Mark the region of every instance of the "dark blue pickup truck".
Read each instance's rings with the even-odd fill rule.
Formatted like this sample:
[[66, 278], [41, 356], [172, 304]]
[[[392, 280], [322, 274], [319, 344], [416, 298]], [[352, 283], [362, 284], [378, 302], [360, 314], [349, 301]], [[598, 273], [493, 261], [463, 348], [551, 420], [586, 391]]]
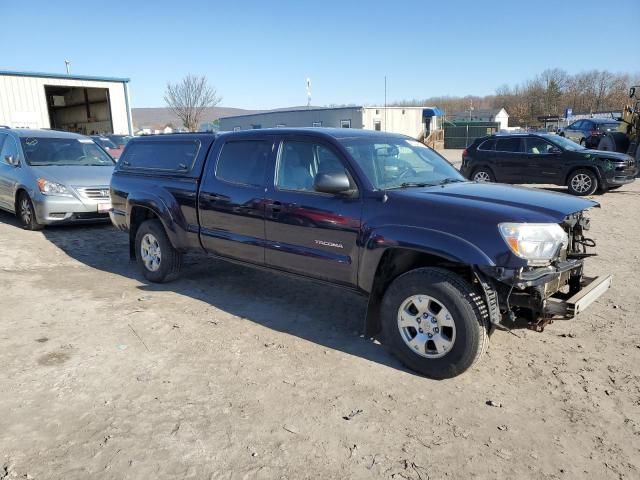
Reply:
[[274, 270], [351, 289], [370, 298], [364, 328], [368, 336], [378, 338], [409, 367], [434, 379], [458, 375], [473, 365], [487, 348], [489, 332], [523, 322], [540, 331], [550, 320], [574, 317], [607, 290], [612, 277], [584, 277], [583, 264], [594, 241], [584, 236], [590, 225], [584, 211], [598, 205], [590, 200], [532, 189], [468, 181], [440, 155], [413, 139], [399, 135], [351, 129], [314, 129], [257, 130], [217, 134], [180, 134], [135, 138], [128, 143], [113, 174], [111, 185], [112, 223], [130, 235], [130, 250], [148, 281], [163, 282], [177, 277], [185, 251], [204, 252], [231, 261]]

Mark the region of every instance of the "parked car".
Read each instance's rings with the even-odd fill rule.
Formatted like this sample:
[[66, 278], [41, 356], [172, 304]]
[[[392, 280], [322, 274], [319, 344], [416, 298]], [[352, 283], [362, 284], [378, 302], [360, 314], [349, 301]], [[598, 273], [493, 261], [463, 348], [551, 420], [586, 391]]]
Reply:
[[180, 271], [184, 252], [205, 252], [222, 259], [320, 281], [366, 295], [369, 301], [364, 328], [368, 337], [379, 337], [408, 367], [432, 378], [445, 378], [458, 375], [473, 365], [487, 348], [489, 331], [503, 321], [510, 325], [515, 318], [528, 318], [533, 328], [541, 329], [551, 318], [571, 318], [599, 297], [610, 286], [610, 277], [591, 278], [584, 276], [585, 248], [594, 242], [584, 237], [590, 225], [584, 212], [598, 204], [588, 200], [527, 188], [466, 181], [454, 167], [433, 150], [406, 136], [361, 130], [359, 129], [270, 129], [214, 134], [186, 134], [136, 138], [129, 142], [111, 180], [112, 224], [129, 234], [130, 252], [147, 280], [158, 283], [174, 279]]
[[105, 136], [114, 143], [117, 147], [122, 149], [125, 147], [129, 140], [133, 138], [132, 136], [128, 135], [122, 135], [113, 134]]
[[613, 119], [599, 118], [585, 119], [574, 122], [561, 131], [560, 135], [570, 139], [579, 144], [587, 148], [597, 148], [602, 136], [609, 132], [617, 131], [619, 127], [620, 123]]
[[119, 146], [112, 142], [109, 138], [101, 136], [96, 136], [92, 135], [91, 137], [94, 141], [96, 143], [102, 147], [113, 159], [117, 161], [122, 154], [123, 148]]
[[111, 207], [108, 187], [114, 165], [114, 160], [89, 138], [78, 134], [56, 131], [1, 128], [0, 133], [0, 208], [15, 214], [24, 229], [37, 230], [49, 224], [109, 220], [108, 211]]
[[465, 177], [478, 182], [497, 182], [517, 184], [544, 184], [567, 185], [569, 193], [580, 196], [591, 195], [597, 191], [603, 192], [633, 182], [637, 173], [637, 166], [633, 158], [625, 154], [586, 149], [572, 141], [557, 135], [531, 133], [514, 135], [494, 135], [477, 139], [463, 152], [461, 172]]

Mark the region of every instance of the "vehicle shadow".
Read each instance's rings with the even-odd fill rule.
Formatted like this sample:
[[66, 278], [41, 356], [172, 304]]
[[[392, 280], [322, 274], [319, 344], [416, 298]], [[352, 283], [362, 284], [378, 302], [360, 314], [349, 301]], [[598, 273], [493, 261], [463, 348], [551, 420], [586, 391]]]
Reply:
[[[118, 231], [109, 224], [48, 226], [41, 232], [46, 239], [70, 257], [94, 269], [134, 279], [142, 284], [136, 288], [144, 292], [173, 292], [204, 302], [220, 310], [277, 331], [286, 333], [328, 348], [340, 351], [405, 372], [416, 374], [407, 369], [377, 342], [362, 336], [367, 300], [359, 295], [333, 287], [302, 279], [222, 261], [204, 255], [190, 254], [185, 257], [181, 277], [172, 283], [156, 284], [148, 282], [128, 255], [128, 236]], [[0, 222], [17, 228], [21, 228], [13, 216], [0, 212]]]

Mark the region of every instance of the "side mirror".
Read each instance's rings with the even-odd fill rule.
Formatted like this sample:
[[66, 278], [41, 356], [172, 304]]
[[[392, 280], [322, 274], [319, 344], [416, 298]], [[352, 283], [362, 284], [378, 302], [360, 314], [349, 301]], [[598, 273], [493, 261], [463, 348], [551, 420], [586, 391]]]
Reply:
[[558, 147], [552, 147], [549, 149], [549, 153], [552, 154], [561, 154], [562, 152], [562, 150]]
[[352, 189], [348, 176], [343, 172], [337, 172], [335, 173], [320, 173], [316, 175], [314, 182], [314, 190], [318, 192], [332, 194], [349, 193]]
[[18, 167], [19, 166], [19, 162], [18, 158], [11, 155], [6, 155], [5, 158], [6, 163], [14, 167]]

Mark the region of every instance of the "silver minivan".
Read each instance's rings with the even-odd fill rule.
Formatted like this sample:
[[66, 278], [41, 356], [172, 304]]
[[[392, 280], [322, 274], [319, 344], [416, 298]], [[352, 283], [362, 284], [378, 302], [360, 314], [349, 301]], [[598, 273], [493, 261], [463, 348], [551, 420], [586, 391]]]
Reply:
[[0, 127], [0, 209], [15, 213], [24, 229], [37, 230], [49, 224], [76, 222], [108, 221], [110, 207], [109, 185], [114, 166], [112, 158], [90, 138], [82, 135], [61, 131], [17, 129]]

